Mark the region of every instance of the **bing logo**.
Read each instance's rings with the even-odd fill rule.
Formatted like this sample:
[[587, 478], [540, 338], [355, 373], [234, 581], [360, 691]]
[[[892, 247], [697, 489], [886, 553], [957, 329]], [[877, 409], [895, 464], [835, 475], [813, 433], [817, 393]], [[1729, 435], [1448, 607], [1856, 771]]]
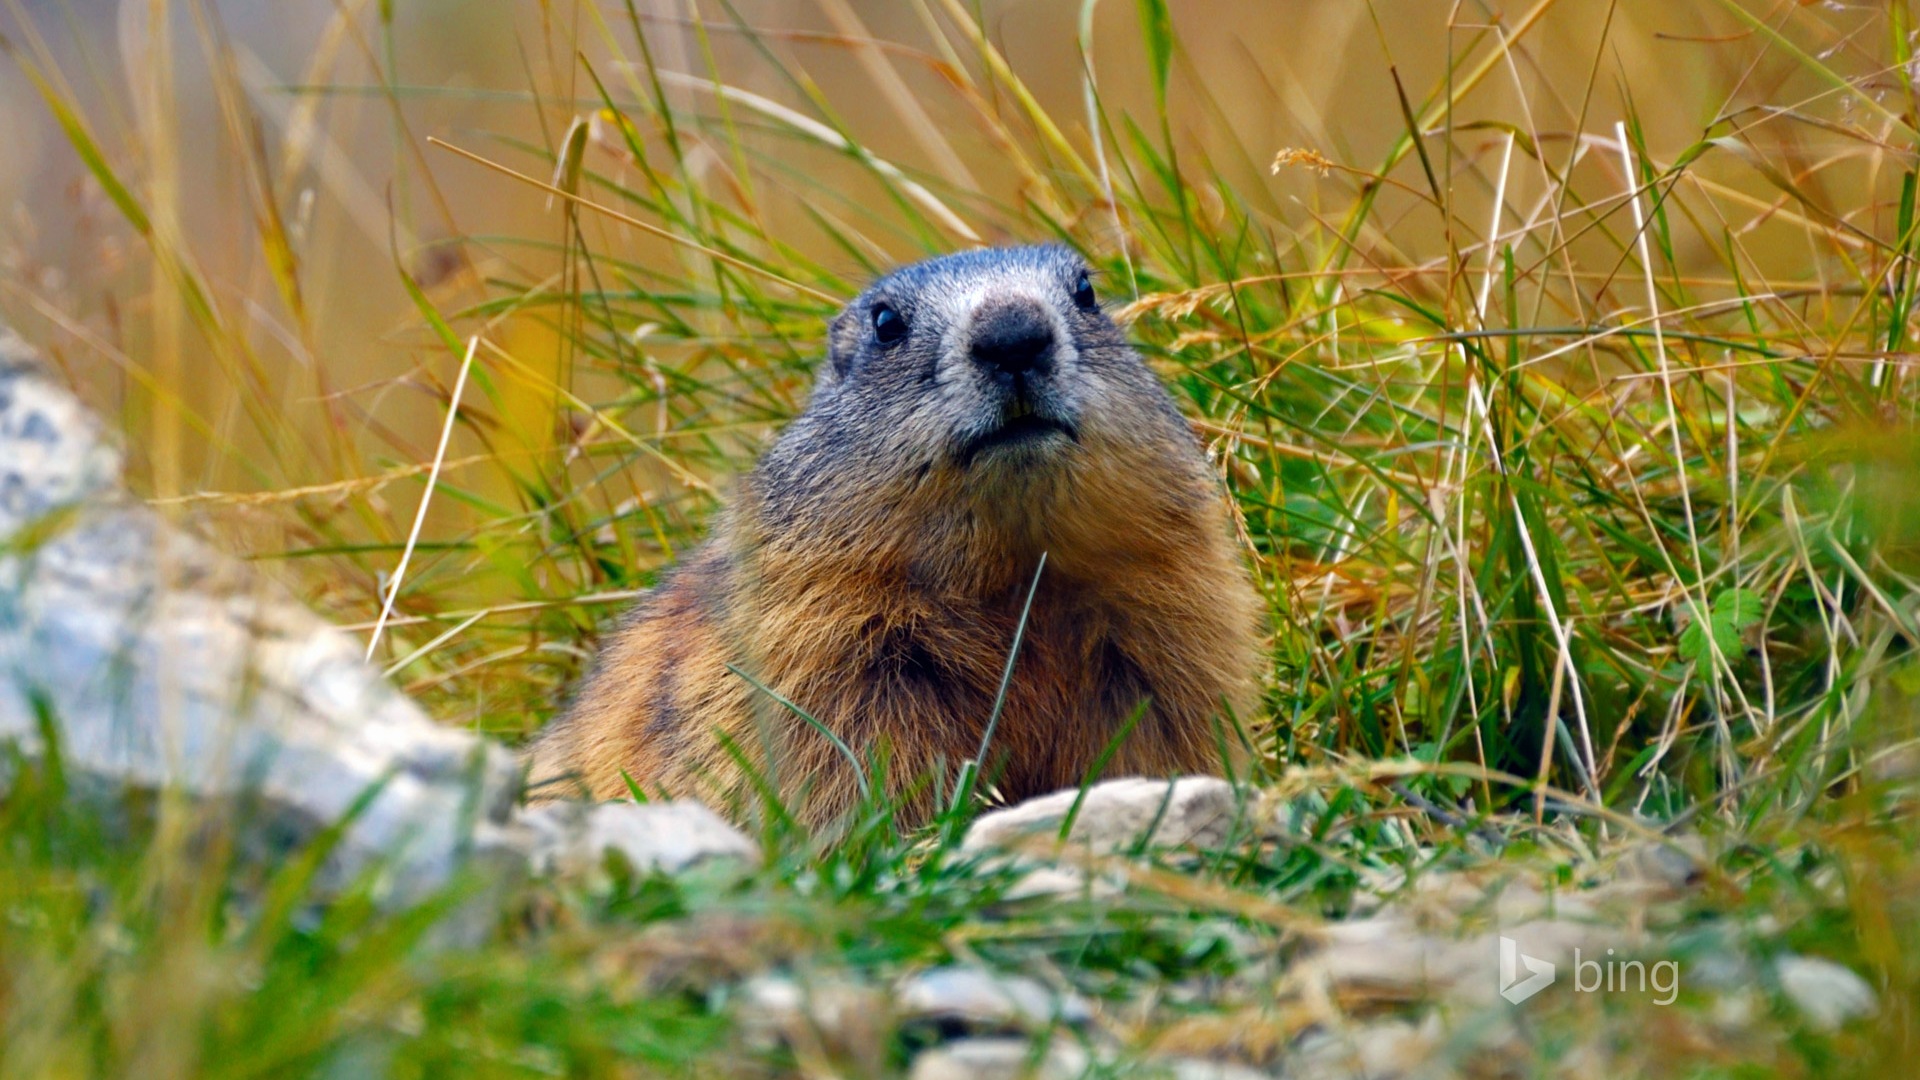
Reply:
[[[1521, 953], [1516, 939], [1500, 936], [1499, 981], [1500, 994], [1510, 1003], [1517, 1004], [1525, 1001], [1554, 982], [1556, 977], [1555, 964]], [[1530, 974], [1523, 981], [1519, 977], [1519, 969], [1522, 963]]]

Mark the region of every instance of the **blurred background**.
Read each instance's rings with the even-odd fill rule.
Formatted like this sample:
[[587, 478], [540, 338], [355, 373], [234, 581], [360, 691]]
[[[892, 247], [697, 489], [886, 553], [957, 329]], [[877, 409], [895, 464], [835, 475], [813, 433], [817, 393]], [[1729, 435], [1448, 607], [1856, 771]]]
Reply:
[[[6, 0], [0, 18], [0, 312], [123, 430], [135, 490], [254, 558], [337, 621], [367, 633], [403, 551], [415, 552], [382, 653], [398, 678], [444, 718], [514, 735], [538, 726], [590, 651], [594, 629], [699, 537], [732, 475], [803, 400], [825, 318], [870, 275], [896, 262], [979, 243], [1067, 239], [1102, 266], [1102, 295], [1187, 399], [1242, 509], [1248, 551], [1276, 607], [1275, 709], [1292, 755], [1323, 749], [1469, 754], [1531, 771], [1545, 729], [1592, 705], [1610, 718], [1557, 750], [1574, 772], [1642, 777], [1685, 730], [1720, 730], [1701, 767], [1726, 779], [1732, 744], [1779, 722], [1766, 652], [1717, 664], [1679, 639], [1730, 594], [1724, 648], [1739, 652], [1747, 594], [1804, 608], [1806, 634], [1845, 636], [1776, 523], [1786, 438], [1903, 417], [1914, 112], [1909, 22], [1903, 3], [1603, 3], [835, 0], [274, 0]], [[423, 530], [408, 540], [469, 338], [480, 343]], [[1499, 754], [1461, 740], [1493, 727], [1520, 734]], [[1403, 678], [1413, 659], [1442, 660], [1433, 682]]]
[[[844, 254], [812, 215], [854, 218], [874, 258], [924, 255], [928, 240], [886, 220], [886, 186], [845, 153], [796, 131], [780, 107], [846, 135], [942, 194], [980, 240], [1019, 240], [1001, 212], [1025, 198], [999, 126], [1018, 107], [989, 92], [970, 99], [954, 83], [991, 74], [955, 28], [954, 13], [971, 14], [1012, 73], [1076, 148], [1092, 144], [1084, 97], [1093, 75], [1115, 140], [1160, 135], [1152, 66], [1134, 3], [830, 0], [709, 4], [659, 0], [593, 4], [442, 0], [174, 0], [11, 0], [1, 23], [17, 61], [0, 66], [0, 195], [5, 314], [62, 356], [106, 403], [129, 392], [125, 359], [149, 353], [151, 266], [136, 235], [68, 140], [33, 79], [48, 79], [125, 184], [156, 195], [224, 312], [246, 321], [262, 378], [287, 388], [277, 405], [302, 428], [328, 421], [315, 393], [346, 394], [390, 431], [432, 433], [438, 406], [392, 387], [418, 365], [418, 318], [396, 268], [472, 302], [485, 290], [459, 272], [507, 266], [529, 282], [560, 270], [569, 225], [542, 193], [428, 145], [429, 135], [451, 140], [545, 179], [569, 123], [608, 101], [630, 105], [657, 88], [636, 82], [636, 65], [655, 64], [666, 103], [738, 128], [762, 160], [745, 176], [719, 139], [690, 149], [693, 184], [750, 184], [756, 226], [857, 281], [867, 260]], [[1396, 84], [1417, 101], [1508, 33], [1522, 39], [1455, 107], [1465, 153], [1497, 153], [1503, 124], [1566, 144], [1575, 129], [1608, 135], [1634, 97], [1650, 154], [1669, 161], [1719, 119], [1771, 104], [1845, 113], [1857, 103], [1829, 92], [1779, 48], [1755, 51], [1756, 35], [1715, 5], [1545, 3], [1519, 8], [1393, 0], [1374, 4], [1184, 0], [1166, 6], [1175, 37], [1164, 120], [1178, 154], [1226, 183], [1269, 228], [1292, 232], [1344, 212], [1353, 184], [1324, 184], [1309, 170], [1268, 171], [1276, 150], [1304, 146], [1357, 169], [1377, 166], [1406, 131]], [[1864, 68], [1870, 5], [1825, 4], [1771, 15], [1806, 48]], [[258, 184], [266, 184], [295, 258], [303, 313], [286, 311], [261, 248]], [[190, 438], [171, 483], [180, 490], [247, 486], [242, 459]], [[1444, 239], [1443, 223], [1398, 204], [1380, 220], [1408, 260], [1432, 253]], [[237, 387], [187, 376], [171, 388], [202, 418], [230, 413]], [[1774, 123], [1755, 132], [1805, 161], [1829, 152], [1820, 129]], [[1783, 272], [1806, 261], [1805, 242], [1785, 228], [1745, 246]], [[670, 248], [589, 219], [623, 259], [668, 262]], [[1460, 216], [1480, 229], [1491, 194], [1480, 171], [1454, 190]], [[1513, 173], [1508, 200], [1530, 207], [1549, 185], [1537, 167]], [[596, 138], [586, 164], [619, 177], [624, 149]], [[1778, 195], [1750, 173], [1726, 180], [1766, 204]], [[1114, 246], [1112, 230], [1090, 222], [1088, 238]], [[754, 105], [718, 96], [719, 86], [754, 96]], [[1871, 179], [1824, 170], [1818, 183]], [[1873, 94], [1904, 93], [1892, 75]]]

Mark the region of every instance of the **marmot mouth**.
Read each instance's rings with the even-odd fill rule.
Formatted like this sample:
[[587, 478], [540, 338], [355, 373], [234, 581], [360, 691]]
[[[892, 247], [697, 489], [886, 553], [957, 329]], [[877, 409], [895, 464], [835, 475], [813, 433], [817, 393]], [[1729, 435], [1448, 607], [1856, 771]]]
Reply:
[[979, 455], [993, 450], [1043, 441], [1051, 436], [1058, 435], [1077, 442], [1077, 431], [1070, 423], [1035, 412], [1029, 407], [1022, 409], [1010, 409], [998, 427], [970, 438], [962, 448], [959, 457], [962, 465], [970, 465]]

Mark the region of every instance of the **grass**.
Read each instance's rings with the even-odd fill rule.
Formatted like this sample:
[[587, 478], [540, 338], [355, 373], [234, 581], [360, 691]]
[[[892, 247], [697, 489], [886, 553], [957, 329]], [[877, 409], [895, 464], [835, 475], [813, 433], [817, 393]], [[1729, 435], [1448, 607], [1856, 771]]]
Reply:
[[[459, 896], [398, 913], [355, 896], [262, 919], [243, 864], [176, 850], [165, 827], [120, 833], [66, 806], [40, 771], [0, 802], [0, 1071], [409, 1072], [898, 1071], [919, 1035], [885, 1028], [863, 1046], [756, 1046], [728, 1031], [738, 979], [765, 965], [884, 978], [914, 965], [971, 958], [1076, 984], [1120, 1015], [1171, 988], [1234, 980], [1289, 937], [1271, 911], [1343, 912], [1376, 869], [1576, 863], [1638, 821], [1704, 831], [1714, 840], [1715, 884], [1692, 913], [1861, 970], [1884, 995], [1877, 1020], [1836, 1034], [1805, 1030], [1781, 1010], [1776, 1041], [1728, 1049], [1657, 1024], [1641, 1063], [1662, 1072], [1829, 1072], [1911, 1059], [1920, 971], [1912, 821], [1898, 782], [1911, 768], [1920, 594], [1912, 348], [1916, 151], [1908, 12], [1719, 3], [1661, 48], [1706, 76], [1624, 64], [1654, 48], [1645, 13], [1574, 14], [1548, 2], [1518, 13], [1373, 8], [1325, 51], [1355, 54], [1390, 130], [1309, 116], [1292, 146], [1245, 142], [1173, 4], [1085, 6], [1075, 95], [1037, 91], [994, 27], [958, 0], [918, 0], [913, 34], [876, 39], [847, 5], [822, 2], [831, 32], [770, 28], [721, 3], [691, 19], [648, 19], [636, 5], [585, 6], [523, 25], [519, 123], [421, 131], [408, 107], [475, 94], [409, 81], [398, 67], [405, 26], [388, 6], [333, 23], [297, 87], [260, 84], [208, 4], [179, 4], [199, 51], [164, 37], [96, 105], [26, 11], [11, 7], [5, 50], [96, 190], [140, 280], [48, 289], [18, 258], [0, 307], [85, 383], [121, 402], [138, 484], [159, 506], [206, 521], [339, 623], [381, 634], [375, 658], [442, 720], [516, 739], [538, 728], [590, 653], [594, 628], [696, 542], [757, 446], [802, 406], [823, 323], [869, 274], [985, 237], [1071, 242], [1099, 267], [1101, 292], [1206, 437], [1275, 619], [1260, 782], [1294, 795], [1303, 842], [1230, 852], [1108, 905], [1003, 909], [1001, 876], [950, 858], [951, 827], [901, 836], [878, 805], [834, 844], [769, 826], [769, 866], [742, 879], [528, 886], [503, 903], [480, 950], [428, 947]], [[358, 186], [315, 164], [315, 146], [257, 126], [268, 101], [323, 119], [365, 107], [391, 127], [396, 180], [376, 245], [334, 213], [297, 221], [303, 191], [346, 207]], [[195, 232], [171, 72], [175, 54], [210, 70], [222, 166], [245, 181], [213, 236]], [[356, 369], [330, 326], [323, 267], [358, 255], [407, 311], [381, 340], [404, 363]], [[522, 233], [450, 207], [472, 193], [553, 209]], [[1225, 993], [1187, 1006], [1197, 1017], [1253, 1007]]]

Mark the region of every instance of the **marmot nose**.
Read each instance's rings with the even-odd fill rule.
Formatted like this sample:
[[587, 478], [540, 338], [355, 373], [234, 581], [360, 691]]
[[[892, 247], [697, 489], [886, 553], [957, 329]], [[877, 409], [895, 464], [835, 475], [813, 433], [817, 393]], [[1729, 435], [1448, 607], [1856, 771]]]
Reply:
[[971, 348], [972, 358], [993, 374], [1009, 376], [1044, 375], [1052, 369], [1055, 340], [1053, 328], [1045, 313], [1034, 304], [1001, 304], [984, 307], [975, 314]]

